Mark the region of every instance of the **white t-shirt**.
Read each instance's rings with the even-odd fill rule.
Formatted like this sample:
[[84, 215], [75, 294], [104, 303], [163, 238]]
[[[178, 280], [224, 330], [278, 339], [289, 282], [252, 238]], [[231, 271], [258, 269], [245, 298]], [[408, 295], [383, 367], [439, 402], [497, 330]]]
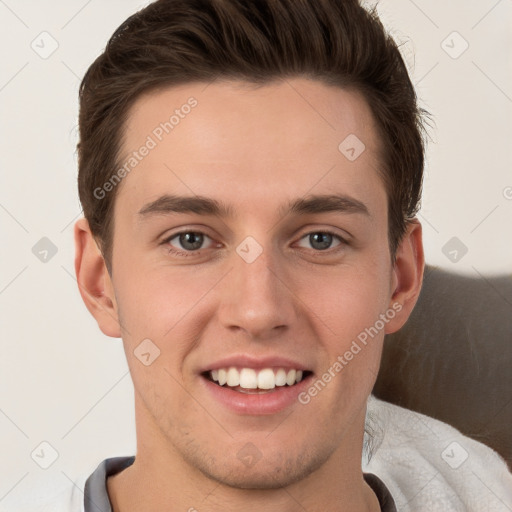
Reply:
[[[380, 400], [372, 396], [368, 399], [367, 418], [367, 431], [371, 432], [371, 436], [365, 436], [370, 450], [365, 449], [362, 458], [362, 472], [375, 474], [385, 485], [393, 498], [398, 512], [512, 512], [512, 476], [503, 460], [495, 451], [483, 444], [463, 435], [459, 431], [443, 422]], [[30, 496], [20, 497], [12, 496], [0, 505], [11, 512], [111, 512], [106, 488], [96, 489], [94, 496], [90, 496], [92, 506], [84, 510], [84, 488], [89, 475], [84, 474], [64, 488], [49, 493], [43, 485]]]

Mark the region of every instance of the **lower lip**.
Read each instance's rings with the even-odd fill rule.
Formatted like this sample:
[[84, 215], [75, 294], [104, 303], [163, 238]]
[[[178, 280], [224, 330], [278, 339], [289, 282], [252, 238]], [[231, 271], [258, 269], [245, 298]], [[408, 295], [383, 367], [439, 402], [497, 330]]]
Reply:
[[287, 386], [277, 387], [272, 391], [264, 393], [252, 394], [235, 391], [227, 387], [220, 386], [202, 375], [199, 378], [208, 391], [216, 400], [232, 411], [238, 414], [255, 415], [268, 415], [277, 413], [298, 402], [298, 395], [307, 389], [314, 374], [310, 374], [300, 382], [292, 386]]

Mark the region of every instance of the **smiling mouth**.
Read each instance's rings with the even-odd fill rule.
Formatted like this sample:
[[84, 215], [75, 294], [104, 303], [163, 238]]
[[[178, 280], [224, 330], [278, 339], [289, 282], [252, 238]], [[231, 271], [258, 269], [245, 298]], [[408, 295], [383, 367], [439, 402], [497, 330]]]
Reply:
[[221, 387], [246, 394], [263, 394], [276, 392], [283, 388], [293, 387], [300, 382], [310, 376], [313, 372], [292, 369], [280, 368], [265, 368], [260, 370], [256, 370], [251, 368], [243, 368], [230, 367], [214, 370], [206, 371], [201, 374], [203, 377]]

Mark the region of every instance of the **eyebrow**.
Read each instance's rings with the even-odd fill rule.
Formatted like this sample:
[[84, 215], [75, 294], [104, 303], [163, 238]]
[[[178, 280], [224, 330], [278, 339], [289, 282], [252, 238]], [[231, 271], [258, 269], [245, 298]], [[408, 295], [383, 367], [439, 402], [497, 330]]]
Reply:
[[[143, 219], [157, 215], [165, 215], [175, 213], [190, 213], [208, 216], [218, 216], [224, 218], [231, 218], [235, 217], [235, 211], [232, 207], [214, 199], [202, 196], [178, 196], [165, 194], [155, 200], [144, 205], [138, 212], [138, 216]], [[371, 217], [367, 207], [363, 202], [348, 196], [331, 194], [329, 195], [312, 195], [294, 200], [279, 208], [277, 212], [281, 215], [292, 214], [301, 215], [334, 212], [349, 214], [360, 214]]]

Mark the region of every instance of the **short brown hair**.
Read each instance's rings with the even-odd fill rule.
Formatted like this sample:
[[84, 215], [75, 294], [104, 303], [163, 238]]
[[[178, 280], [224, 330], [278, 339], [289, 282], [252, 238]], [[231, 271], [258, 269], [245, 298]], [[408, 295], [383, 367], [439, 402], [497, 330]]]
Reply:
[[421, 195], [425, 147], [423, 118], [429, 113], [418, 107], [416, 95], [397, 45], [384, 28], [374, 7], [369, 11], [353, 0], [158, 0], [130, 17], [113, 34], [104, 51], [89, 68], [80, 86], [80, 98], [78, 159], [79, 163], [78, 188], [81, 203], [92, 232], [99, 244], [110, 273], [113, 235], [113, 209], [117, 188], [100, 200], [94, 193], [118, 169], [124, 126], [130, 108], [140, 95], [164, 87], [196, 81], [212, 81], [218, 78], [244, 81], [262, 85], [281, 78], [305, 77], [362, 93], [375, 118], [383, 151], [381, 172], [388, 198], [389, 248], [393, 260], [408, 223], [417, 214]]

